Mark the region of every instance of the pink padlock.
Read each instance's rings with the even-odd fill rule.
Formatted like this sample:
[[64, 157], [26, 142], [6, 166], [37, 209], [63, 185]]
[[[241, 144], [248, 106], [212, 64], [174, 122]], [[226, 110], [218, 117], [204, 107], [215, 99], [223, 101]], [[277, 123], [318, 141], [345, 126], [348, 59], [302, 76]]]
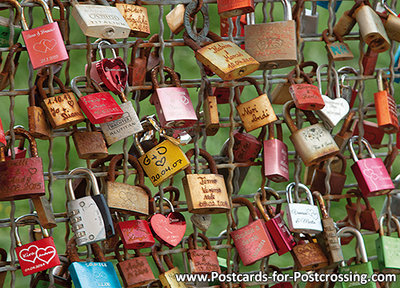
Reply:
[[276, 126], [272, 123], [268, 125], [269, 133], [268, 139], [263, 142], [263, 156], [264, 175], [272, 181], [277, 182], [284, 182], [289, 181], [289, 172], [288, 149], [287, 145], [283, 142], [282, 129], [281, 124], [276, 124], [277, 130], [277, 138], [275, 138], [274, 131], [274, 126]]
[[368, 158], [359, 160], [354, 150], [353, 144], [359, 140], [359, 136], [353, 136], [349, 141], [349, 149], [353, 159], [355, 162], [351, 167], [356, 179], [362, 194], [365, 196], [372, 196], [369, 194], [384, 194], [395, 188], [390, 176], [381, 158], [376, 158], [368, 141], [361, 137], [361, 142], [366, 148], [371, 158]]
[[154, 91], [150, 99], [150, 103], [154, 105], [162, 128], [188, 127], [192, 126], [196, 123], [197, 119], [189, 93], [187, 89], [182, 87], [177, 73], [171, 68], [164, 66], [164, 71], [169, 74], [175, 87], [168, 87], [160, 88], [157, 78], [157, 73], [160, 69], [160, 66], [156, 66], [151, 70], [151, 75]]
[[1, 119], [0, 117], [0, 147], [3, 147], [7, 145], [6, 138], [5, 140], [5, 135]]

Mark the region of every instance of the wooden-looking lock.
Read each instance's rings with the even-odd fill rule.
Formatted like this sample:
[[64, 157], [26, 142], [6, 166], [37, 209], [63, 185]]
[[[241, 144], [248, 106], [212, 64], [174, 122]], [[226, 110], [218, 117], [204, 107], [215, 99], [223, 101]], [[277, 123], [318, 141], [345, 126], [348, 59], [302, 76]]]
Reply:
[[29, 131], [32, 136], [36, 138], [43, 139], [49, 139], [51, 132], [51, 128], [46, 119], [45, 113], [42, 107], [36, 105], [35, 96], [37, 91], [37, 87], [35, 84], [29, 92], [29, 107], [27, 108], [28, 118]]
[[300, 271], [307, 271], [318, 270], [328, 265], [328, 259], [324, 253], [321, 247], [318, 243], [315, 243], [313, 239], [309, 234], [304, 234], [309, 243], [299, 243], [295, 246], [291, 252], [296, 266], [296, 269]]
[[209, 136], [214, 136], [218, 131], [220, 126], [219, 119], [219, 115], [217, 103], [217, 98], [213, 93], [210, 80], [207, 78], [205, 78], [204, 96], [203, 103], [203, 113], [205, 123], [206, 135]]
[[128, 24], [131, 30], [129, 36], [132, 37], [136, 37], [145, 38], [150, 35], [150, 28], [147, 10], [147, 8], [142, 6], [141, 0], [136, 0], [135, 5], [131, 4], [125, 3], [121, 0], [115, 1], [115, 5], [122, 15]]
[[208, 238], [203, 233], [198, 233], [198, 235], [205, 243], [205, 249], [199, 249], [193, 232], [188, 238], [189, 249], [187, 252], [190, 268], [191, 273], [198, 274], [206, 274], [211, 275], [212, 271], [213, 272], [221, 273], [221, 271], [218, 260], [217, 253], [212, 250], [211, 244]]
[[[212, 156], [207, 152], [205, 150], [199, 149], [199, 155], [207, 160], [211, 174], [192, 174], [190, 166], [185, 169], [185, 176], [182, 180], [189, 212], [191, 213], [204, 214], [214, 214], [227, 212], [230, 208], [230, 203], [226, 188], [224, 179], [222, 175], [217, 174], [216, 164]], [[195, 149], [191, 149], [186, 152], [186, 157], [190, 160], [195, 153]]]

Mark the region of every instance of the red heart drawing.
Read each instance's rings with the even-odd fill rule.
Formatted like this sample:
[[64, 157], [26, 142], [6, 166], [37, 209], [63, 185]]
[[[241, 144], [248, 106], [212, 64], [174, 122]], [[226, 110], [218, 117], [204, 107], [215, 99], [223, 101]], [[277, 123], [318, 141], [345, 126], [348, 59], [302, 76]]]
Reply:
[[[45, 39], [42, 41], [44, 46], [49, 50], [53, 50], [53, 48], [57, 45], [57, 41], [54, 39], [51, 40]], [[47, 53], [47, 50], [46, 51]]]
[[116, 58], [108, 59], [102, 59], [96, 63], [96, 68], [101, 80], [108, 89], [114, 93], [118, 95], [122, 93], [126, 86], [128, 78], [128, 71], [127, 67], [125, 63], [120, 56]]
[[48, 248], [39, 248], [36, 253], [37, 257], [37, 259], [47, 264], [56, 256], [56, 251], [54, 247], [50, 246], [46, 247]]
[[186, 229], [186, 222], [184, 217], [181, 213], [177, 212], [169, 213], [167, 217], [161, 214], [156, 214], [151, 217], [150, 222], [150, 226], [157, 240], [163, 243], [169, 247], [174, 247], [178, 245], [182, 239], [185, 233]]
[[38, 248], [36, 245], [32, 245], [25, 249], [22, 249], [19, 253], [19, 259], [27, 262], [35, 263], [37, 256], [37, 252]]

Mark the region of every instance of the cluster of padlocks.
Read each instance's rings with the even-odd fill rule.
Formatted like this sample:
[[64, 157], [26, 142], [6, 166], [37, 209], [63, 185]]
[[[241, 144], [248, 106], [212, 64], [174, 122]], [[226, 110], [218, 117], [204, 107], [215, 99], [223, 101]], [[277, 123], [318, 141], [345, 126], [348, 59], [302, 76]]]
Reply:
[[[173, 255], [184, 254], [189, 264], [184, 270], [196, 275], [230, 274], [243, 272], [242, 268], [260, 262], [259, 272], [270, 273], [315, 272], [339, 275], [399, 273], [400, 261], [394, 257], [400, 248], [400, 222], [392, 214], [399, 200], [390, 173], [400, 145], [399, 131], [397, 105], [393, 96], [393, 84], [396, 80], [392, 45], [400, 39], [400, 20], [386, 2], [371, 3], [367, 0], [359, 0], [335, 22], [331, 20], [341, 1], [313, 2], [313, 10], [305, 9], [305, 1], [299, 0], [292, 6], [289, 0], [282, 0], [284, 21], [255, 24], [254, 13], [261, 5], [265, 16], [267, 1], [251, 0], [134, 1], [126, 0], [83, 2], [75, 0], [0, 0], [0, 10], [9, 10], [9, 18], [0, 17], [0, 55], [8, 52], [0, 72], [0, 96], [10, 97], [10, 111], [2, 110], [0, 116], [10, 122], [10, 130], [5, 132], [0, 121], [0, 201], [11, 201], [12, 212], [10, 218], [0, 222], [12, 229], [10, 250], [0, 249], [0, 287], [15, 287], [21, 269], [23, 276], [32, 275], [29, 287], [123, 287], [149, 287], [246, 286], [292, 287], [300, 283], [270, 279], [259, 281], [179, 281], [181, 273]], [[179, 49], [190, 46], [195, 56], [188, 60], [199, 65], [201, 79], [185, 79], [173, 68], [174, 53], [171, 49], [170, 66], [166, 65], [164, 47]], [[86, 161], [86, 167], [68, 167], [63, 171], [53, 171], [52, 143], [56, 137], [66, 137], [67, 150]], [[305, 287], [398, 287], [395, 280], [376, 282], [350, 278], [330, 278], [338, 281], [309, 281]], [[308, 36], [326, 44], [327, 65], [305, 60], [301, 47]], [[28, 95], [27, 128], [14, 120], [15, 96]], [[88, 56], [84, 74], [70, 77], [68, 68], [75, 63], [71, 51], [84, 49]], [[374, 269], [368, 258], [362, 234], [367, 231], [377, 234], [376, 246], [378, 269]], [[66, 205], [65, 211], [53, 211], [55, 196], [64, 191], [52, 191], [53, 181], [65, 179]], [[213, 157], [204, 147], [219, 136], [220, 128], [229, 128], [229, 138]], [[346, 198], [346, 218], [335, 222], [329, 212], [330, 202]], [[146, 5], [159, 5], [159, 33], [151, 35]], [[344, 40], [348, 37], [360, 41], [359, 70], [345, 64], [355, 56]], [[253, 192], [244, 191], [243, 184], [251, 166], [262, 169]], [[221, 33], [210, 31], [209, 5], [218, 4]], [[372, 103], [364, 103], [364, 79], [375, 79], [378, 85]], [[227, 215], [219, 235], [206, 235], [210, 227], [212, 214]], [[329, 27], [319, 35], [317, 5], [329, 9]], [[29, 56], [29, 77], [15, 80], [22, 52]], [[36, 141], [49, 141], [49, 170], [45, 171]], [[293, 266], [288, 268], [267, 261], [272, 254], [293, 256]], [[382, 215], [378, 218], [369, 201], [370, 197], [387, 195]], [[390, 68], [376, 69], [378, 55], [392, 48]], [[357, 240], [357, 256], [346, 260], [341, 249], [353, 239]], [[67, 222], [64, 247], [59, 247], [53, 237], [59, 229], [58, 222]], [[22, 244], [18, 230], [27, 225], [33, 227], [30, 244]], [[240, 101], [246, 85], [255, 86], [257, 94], [250, 101]], [[31, 205], [30, 214], [15, 208], [15, 201], [28, 200]], [[87, 38], [87, 44], [71, 43], [70, 36], [81, 32]], [[248, 207], [249, 219], [239, 219], [234, 212], [239, 207]], [[351, 170], [357, 183], [346, 182], [348, 158], [353, 162]], [[373, 148], [388, 147], [385, 159], [375, 156]], [[154, 115], [136, 113], [141, 105], [153, 108]], [[33, 17], [40, 8], [45, 12], [45, 25]], [[231, 108], [229, 118], [222, 117], [219, 108], [224, 105]], [[186, 211], [191, 214], [192, 234], [187, 233]], [[110, 154], [108, 148], [124, 143], [119, 154]], [[17, 82], [30, 83], [28, 90], [14, 88]], [[190, 95], [187, 86], [200, 88], [198, 96]], [[136, 174], [135, 185], [125, 183], [129, 174]], [[287, 75], [277, 75], [276, 69], [293, 68]], [[227, 260], [217, 256], [220, 250], [227, 250]], [[283, 123], [287, 126], [291, 136], [283, 137]], [[273, 189], [274, 185], [285, 183], [286, 190]], [[164, 35], [165, 22], [171, 34], [168, 40]], [[104, 49], [111, 49], [113, 57], [105, 58]], [[198, 15], [202, 15], [203, 27], [197, 28]], [[73, 20], [82, 30], [71, 31]], [[321, 89], [325, 79], [328, 83], [326, 94]], [[60, 20], [52, 18], [57, 7]], [[295, 153], [288, 151], [288, 137]], [[120, 174], [124, 176], [123, 182], [115, 181]], [[166, 16], [163, 9], [173, 4]], [[11, 273], [10, 286], [4, 279]], [[299, 173], [303, 166], [305, 170], [302, 180]], [[127, 96], [130, 92], [137, 108]], [[274, 77], [286, 79], [274, 83]], [[383, 144], [386, 134], [390, 144]], [[128, 140], [134, 141], [128, 150]], [[124, 49], [123, 58], [117, 53]], [[70, 135], [74, 145], [69, 146]]]

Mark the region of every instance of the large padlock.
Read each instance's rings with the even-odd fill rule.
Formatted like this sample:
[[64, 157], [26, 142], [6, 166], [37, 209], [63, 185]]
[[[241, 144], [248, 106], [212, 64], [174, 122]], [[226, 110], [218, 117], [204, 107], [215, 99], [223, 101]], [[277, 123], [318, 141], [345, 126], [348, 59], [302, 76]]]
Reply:
[[320, 216], [318, 207], [314, 204], [311, 192], [308, 187], [301, 183], [298, 184], [298, 188], [304, 190], [309, 204], [301, 203], [293, 203], [292, 193], [295, 187], [295, 181], [286, 186], [286, 196], [288, 203], [286, 209], [289, 230], [292, 232], [301, 233], [318, 233], [323, 230]]
[[232, 221], [232, 230], [230, 233], [231, 236], [240, 258], [244, 266], [252, 265], [258, 260], [276, 253], [276, 249], [269, 233], [263, 221], [257, 217], [256, 212], [254, 207], [248, 199], [240, 197], [238, 197], [232, 200], [232, 203], [244, 204], [248, 209], [253, 220], [251, 223], [237, 230], [236, 222]]
[[48, 23], [42, 26], [31, 29], [28, 26], [23, 11], [21, 11], [21, 25], [23, 29], [22, 34], [29, 56], [33, 69], [38, 69], [42, 67], [68, 60], [69, 58], [58, 24], [58, 23], [53, 22], [52, 16], [46, 1], [42, 0], [29, 0], [40, 5], [44, 10]]
[[157, 73], [160, 72], [160, 66], [155, 66], [151, 72], [151, 77], [153, 85], [153, 89], [155, 90], [150, 99], [150, 103], [155, 106], [160, 123], [162, 128], [171, 127], [185, 127], [192, 126], [196, 123], [197, 119], [189, 93], [187, 89], [182, 87], [177, 73], [172, 69], [166, 66], [162, 69], [169, 74], [175, 87], [167, 87], [161, 88], [157, 80]]
[[44, 237], [43, 239], [37, 240], [28, 244], [22, 245], [22, 243], [18, 231], [18, 224], [22, 223], [26, 221], [33, 221], [39, 224], [38, 217], [34, 214], [29, 214], [22, 216], [18, 217], [15, 221], [17, 225], [15, 227], [14, 234], [16, 242], [16, 246], [15, 250], [21, 267], [22, 273], [24, 276], [31, 275], [31, 274], [49, 269], [58, 265], [60, 265], [60, 262], [54, 242], [53, 237], [49, 237], [47, 230], [42, 227], [41, 228], [42, 233]]
[[119, 248], [122, 243], [120, 240], [116, 246], [114, 251], [118, 261], [116, 265], [123, 282], [125, 288], [130, 288], [143, 286], [149, 284], [155, 280], [154, 275], [148, 262], [145, 256], [140, 255], [139, 250], [135, 250], [135, 256], [129, 259], [127, 258], [124, 259], [119, 250]]
[[132, 37], [136, 37], [145, 38], [150, 35], [150, 31], [149, 20], [147, 10], [147, 8], [142, 6], [141, 0], [136, 0], [135, 5], [126, 3], [121, 0], [115, 1], [115, 5], [122, 15], [128, 24], [131, 30], [129, 36]]
[[110, 39], [115, 39], [128, 38], [131, 29], [126, 21], [121, 14], [118, 8], [104, 5], [86, 4], [81, 4], [76, 0], [71, 1], [72, 7], [72, 15], [80, 27], [84, 35], [90, 37]]
[[121, 118], [124, 112], [117, 103], [114, 99], [109, 92], [104, 92], [101, 88], [95, 81], [90, 81], [98, 92], [83, 96], [79, 90], [77, 86], [77, 82], [84, 82], [88, 79], [84, 76], [79, 76], [72, 79], [71, 83], [71, 87], [79, 99], [78, 103], [80, 107], [92, 124], [96, 124], [113, 121]]
[[259, 69], [263, 70], [270, 69], [277, 69], [296, 65], [297, 61], [296, 26], [295, 22], [292, 18], [292, 12], [290, 2], [286, 0], [281, 0], [284, 12], [284, 21], [274, 22], [270, 23], [254, 24], [245, 26], [245, 50], [260, 63]]
[[[347, 266], [346, 265], [345, 261], [342, 262], [338, 272], [341, 274], [356, 274], [354, 273], [366, 275], [366, 277], [371, 277], [373, 273], [373, 269], [372, 264], [368, 259], [364, 242], [362, 235], [358, 230], [352, 227], [345, 227], [340, 229], [337, 233], [338, 237], [341, 238], [345, 235], [349, 233], [356, 237], [357, 241], [357, 250], [359, 251], [360, 259], [360, 263], [355, 265]], [[347, 288], [351, 287], [354, 288], [376, 288], [375, 282], [371, 281], [367, 281], [366, 283], [362, 281], [345, 281], [341, 283], [341, 288]]]
[[229, 18], [242, 15], [245, 14], [254, 12], [255, 10], [254, 0], [241, 0], [237, 1], [221, 0], [217, 0], [218, 12], [219, 16], [225, 18]]
[[[18, 1], [14, 0], [6, 0], [2, 2], [10, 5], [15, 8], [13, 23], [14, 30], [13, 43], [17, 42], [22, 30], [20, 26], [18, 25], [19, 21], [20, 21], [22, 8]], [[4, 17], [0, 17], [0, 47], [9, 47], [10, 34], [9, 19]]]
[[397, 112], [397, 106], [395, 101], [392, 95], [390, 94], [388, 84], [386, 78], [384, 82], [383, 75], [383, 70], [379, 69], [377, 73], [377, 78], [378, 92], [374, 93], [374, 99], [376, 111], [376, 115], [379, 128], [388, 134], [396, 133], [399, 129], [399, 126]]
[[[8, 87], [10, 83], [10, 77], [13, 75], [14, 77], [17, 70], [19, 63], [19, 59], [22, 49], [22, 45], [19, 43], [17, 43], [12, 46], [11, 46], [5, 62], [2, 69], [0, 73], [0, 91], [1, 91]], [[14, 76], [12, 72], [11, 66], [14, 61]]]
[[280, 212], [276, 213], [276, 214], [272, 211], [272, 207], [268, 205], [267, 208], [268, 213], [266, 213], [261, 201], [260, 193], [255, 195], [256, 206], [258, 209], [265, 222], [265, 224], [275, 245], [276, 250], [278, 255], [280, 256], [292, 250], [296, 243], [293, 237], [285, 223]]
[[273, 122], [278, 119], [274, 111], [267, 95], [263, 93], [256, 80], [256, 79], [249, 77], [245, 77], [237, 80], [242, 82], [246, 81], [254, 85], [257, 90], [258, 97], [243, 103], [240, 100], [239, 86], [235, 88], [235, 100], [237, 104], [236, 108], [242, 121], [244, 127], [247, 133], [249, 132]]
[[23, 158], [5, 161], [5, 147], [0, 148], [0, 201], [7, 201], [39, 197], [45, 195], [43, 168], [42, 159], [38, 155], [37, 145], [35, 140], [27, 131], [22, 128], [15, 128], [14, 133], [17, 139], [27, 139], [29, 143], [31, 158]]
[[116, 229], [123, 243], [125, 249], [137, 249], [146, 248], [150, 247], [154, 245], [155, 241], [148, 223], [146, 220], [138, 219], [133, 220], [129, 220], [121, 222], [117, 222]]
[[319, 123], [311, 111], [303, 111], [308, 116], [309, 120], [312, 125], [304, 128], [298, 129], [294, 123], [290, 115], [290, 110], [295, 107], [294, 101], [289, 101], [283, 107], [284, 115], [283, 113], [284, 119], [292, 134], [289, 138], [292, 142], [297, 152], [306, 166], [311, 166], [334, 156], [339, 152], [339, 148], [333, 139], [331, 135], [325, 128], [322, 123]]
[[[351, 51], [349, 46], [344, 42], [342, 37], [335, 34], [333, 35], [329, 35], [328, 33], [328, 29], [327, 29], [322, 32], [323, 39], [326, 44], [326, 49], [328, 53], [328, 57], [334, 61], [344, 61], [351, 60], [355, 57]], [[335, 41], [339, 41], [340, 42], [335, 42]]]
[[216, 252], [212, 250], [211, 244], [208, 238], [203, 233], [198, 233], [198, 237], [200, 237], [205, 243], [205, 249], [199, 249], [193, 232], [188, 238], [188, 242], [189, 250], [187, 251], [187, 255], [189, 260], [189, 264], [191, 273], [196, 274], [206, 274], [211, 275], [212, 272], [222, 273], [219, 264], [218, 258]]
[[47, 94], [43, 87], [44, 81], [49, 79], [46, 77], [40, 77], [37, 83], [38, 90], [42, 99], [42, 105], [49, 121], [53, 128], [54, 129], [66, 128], [67, 127], [82, 122], [85, 118], [73, 93], [68, 91], [63, 83], [58, 77], [54, 76], [53, 78], [55, 82], [60, 88], [63, 94], [51, 97], [47, 97]]
[[[137, 159], [154, 186], [158, 186], [163, 182], [189, 166], [190, 163], [185, 154], [176, 143], [171, 142], [170, 140], [166, 139], [148, 151], [144, 151], [138, 139], [138, 134], [135, 134], [134, 143], [140, 155]], [[160, 136], [164, 136], [164, 130], [160, 130], [160, 128], [154, 119], [148, 116], [144, 122], [150, 123], [156, 130], [160, 131]]]
[[207, 36], [214, 42], [203, 47], [190, 38], [186, 31], [183, 35], [186, 44], [195, 51], [195, 58], [199, 61], [206, 67], [207, 67], [216, 74], [223, 80], [232, 80], [240, 78], [252, 73], [257, 70], [259, 66], [259, 62], [257, 61], [251, 56], [234, 43], [230, 41], [224, 41], [220, 36], [210, 31]]
[[314, 241], [314, 239], [308, 234], [304, 234], [308, 242], [302, 240], [295, 246], [291, 252], [295, 265], [297, 270], [301, 271], [305, 271], [318, 270], [329, 265], [329, 261], [324, 252], [320, 244]]
[[72, 180], [70, 177], [67, 181], [67, 209], [69, 220], [76, 238], [76, 242], [78, 246], [86, 245], [112, 237], [115, 233], [110, 212], [105, 200], [104, 196], [100, 193], [96, 178], [92, 171], [86, 168], [76, 168], [71, 170], [68, 175], [83, 173], [89, 176], [92, 187], [93, 195], [89, 195], [76, 199], [74, 193], [72, 185]]
[[76, 151], [80, 159], [95, 159], [104, 158], [108, 156], [108, 150], [102, 134], [101, 132], [97, 131], [96, 127], [87, 120], [86, 121], [86, 131], [78, 130], [77, 125], [73, 126], [73, 132], [72, 136]]
[[42, 107], [37, 104], [35, 100], [35, 96], [37, 89], [36, 84], [29, 92], [29, 105], [27, 108], [29, 132], [34, 138], [45, 139], [49, 139], [51, 132], [51, 128], [46, 119], [45, 113]]
[[322, 222], [323, 230], [321, 234], [317, 234], [317, 239], [322, 238], [320, 242], [325, 244], [321, 246], [327, 256], [329, 260], [329, 264], [336, 264], [340, 263], [344, 260], [342, 251], [337, 234], [336, 225], [332, 217], [330, 217], [326, 208], [324, 200], [322, 196], [318, 191], [314, 191], [313, 195], [317, 200], [319, 204], [322, 216]]
[[390, 235], [386, 236], [384, 234], [384, 229], [383, 225], [384, 219], [388, 217], [387, 214], [380, 217], [379, 222], [380, 226], [379, 231], [379, 237], [375, 241], [376, 248], [379, 268], [380, 272], [387, 273], [397, 273], [400, 268], [400, 262], [396, 255], [398, 253], [400, 245], [400, 224], [399, 220], [395, 217], [391, 215], [391, 219], [395, 224], [397, 232], [397, 237], [391, 237]]
[[[272, 181], [277, 182], [284, 182], [289, 181], [289, 170], [288, 149], [287, 145], [283, 141], [282, 128], [282, 124], [272, 124], [272, 123], [268, 125], [269, 132], [268, 139], [263, 141], [263, 161], [264, 175]], [[274, 133], [274, 126], [276, 126], [277, 132], [276, 139]]]
[[[224, 213], [230, 210], [230, 203], [225, 183], [223, 176], [218, 174], [215, 161], [211, 155], [207, 152], [205, 150], [199, 149], [199, 155], [203, 157], [209, 165], [210, 173], [208, 174], [192, 174], [190, 166], [185, 169], [185, 176], [182, 180], [189, 212], [199, 214], [209, 214]], [[195, 153], [195, 149], [191, 149], [186, 152], [186, 157], [190, 160]]]
[[69, 264], [68, 270], [75, 288], [97, 287], [95, 288], [105, 287], [122, 288], [112, 262], [107, 261], [101, 249], [97, 243], [92, 243], [91, 248], [94, 255], [95, 261], [87, 262], [82, 261], [79, 257], [77, 247], [76, 249], [77, 244], [75, 238], [71, 238], [67, 245], [67, 254], [70, 265]]
[[140, 44], [144, 43], [145, 42], [141, 39], [137, 39], [133, 45], [132, 46], [131, 56], [131, 60], [129, 64], [128, 65], [128, 85], [131, 86], [140, 86], [144, 85], [145, 81], [146, 74], [147, 58], [145, 54], [145, 48], [140, 48], [140, 53], [139, 57], [136, 57], [137, 52]]
[[[365, 139], [358, 136], [353, 136], [349, 141], [349, 149], [353, 159], [355, 162], [351, 167], [351, 168], [359, 186], [361, 192], [364, 196], [368, 196], [380, 194], [385, 194], [389, 192], [394, 189], [394, 186], [390, 176], [381, 158], [376, 158], [369, 143]], [[355, 142], [359, 143], [359, 140], [364, 145], [368, 152], [371, 158], [362, 159], [358, 159], [357, 155], [354, 150], [353, 146]]]
[[294, 81], [293, 77], [296, 72], [294, 68], [288, 75], [288, 80], [290, 84], [289, 92], [297, 108], [304, 110], [318, 110], [322, 109], [325, 105], [325, 103], [318, 88], [314, 85], [312, 85], [312, 81], [310, 77], [302, 71], [300, 71], [301, 77], [305, 79], [305, 83], [297, 84]]
[[[347, 191], [347, 194], [353, 193], [362, 198], [366, 205], [361, 204], [359, 205], [356, 203], [352, 203], [351, 198], [346, 198], [347, 203], [345, 207], [347, 212], [348, 223], [353, 226], [356, 227], [358, 220], [360, 224], [360, 229], [364, 229], [375, 232], [379, 230], [379, 223], [374, 209], [371, 205], [367, 197], [361, 194], [358, 189], [354, 189]], [[356, 218], [359, 217], [359, 219]]]
[[144, 172], [137, 159], [131, 155], [128, 155], [128, 161], [136, 170], [139, 181], [138, 185], [133, 186], [126, 183], [115, 182], [116, 175], [115, 174], [117, 163], [122, 161], [123, 157], [123, 154], [118, 154], [113, 157], [110, 162], [107, 177], [106, 192], [107, 204], [111, 211], [118, 211], [127, 214], [135, 215], [139, 216], [144, 215], [149, 215], [149, 199], [151, 196], [151, 191], [144, 183]]

